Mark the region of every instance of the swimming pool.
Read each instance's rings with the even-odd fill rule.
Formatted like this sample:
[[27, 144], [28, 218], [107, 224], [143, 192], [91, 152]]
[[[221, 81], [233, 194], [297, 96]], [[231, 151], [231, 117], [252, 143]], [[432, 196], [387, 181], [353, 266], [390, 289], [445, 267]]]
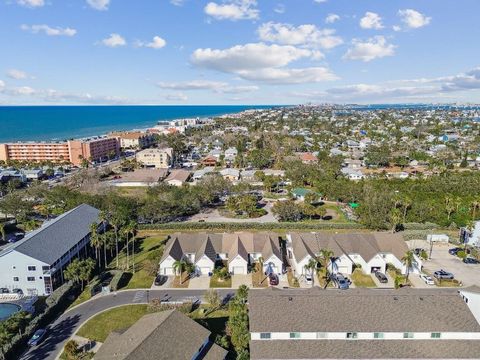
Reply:
[[21, 307], [15, 304], [7, 303], [0, 303], [0, 321], [6, 320], [8, 318], [13, 314], [17, 312], [21, 309]]

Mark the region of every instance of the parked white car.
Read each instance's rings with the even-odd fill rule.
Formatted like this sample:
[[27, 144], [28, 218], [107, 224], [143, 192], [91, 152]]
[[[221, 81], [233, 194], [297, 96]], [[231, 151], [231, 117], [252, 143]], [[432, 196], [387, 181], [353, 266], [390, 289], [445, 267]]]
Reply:
[[306, 284], [311, 285], [313, 282], [312, 276], [308, 274], [304, 276], [306, 277], [305, 278]]
[[429, 276], [425, 274], [420, 274], [420, 278], [425, 282], [425, 284], [429, 285], [433, 285], [435, 284], [432, 278], [432, 277]]

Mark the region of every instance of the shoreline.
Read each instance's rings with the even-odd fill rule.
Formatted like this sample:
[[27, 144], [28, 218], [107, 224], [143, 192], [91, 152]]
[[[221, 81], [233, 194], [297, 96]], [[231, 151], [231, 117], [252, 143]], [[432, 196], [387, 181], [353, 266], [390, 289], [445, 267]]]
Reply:
[[[0, 143], [43, 142], [61, 142], [71, 139], [81, 139], [104, 136], [111, 132], [145, 131], [161, 123], [193, 118], [206, 119], [221, 116], [235, 115], [247, 110], [261, 110], [282, 107], [281, 105], [220, 105], [216, 106], [206, 105], [188, 105], [182, 106], [172, 105], [156, 106], [141, 105], [88, 106], [65, 106], [0, 106], [0, 118], [2, 118], [2, 110], [14, 112], [19, 110], [19, 113], [11, 115], [10, 119], [4, 114], [6, 119], [4, 124], [7, 128]], [[91, 124], [75, 127], [78, 121], [84, 121], [90, 119]], [[161, 115], [149, 113], [157, 110], [161, 113], [162, 109], [169, 109], [166, 113]], [[80, 114], [73, 112], [76, 108], [89, 114]], [[58, 123], [62, 122], [68, 125], [59, 130]], [[7, 134], [21, 133], [25, 130], [24, 134], [16, 137]], [[40, 114], [30, 113], [32, 109], [39, 110]], [[189, 109], [184, 114], [181, 109]], [[99, 109], [99, 114], [95, 113], [95, 109]], [[142, 118], [156, 118], [142, 120]], [[39, 128], [33, 131], [32, 127]], [[58, 114], [59, 109], [63, 114]], [[30, 117], [25, 120], [25, 116]]]

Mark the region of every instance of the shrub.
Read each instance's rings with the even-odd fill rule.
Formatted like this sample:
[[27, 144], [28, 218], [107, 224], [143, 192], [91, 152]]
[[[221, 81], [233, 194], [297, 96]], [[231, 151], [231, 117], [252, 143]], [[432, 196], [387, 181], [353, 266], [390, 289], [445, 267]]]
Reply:
[[428, 230], [437, 229], [441, 227], [438, 224], [427, 222], [423, 223], [407, 223], [403, 224], [404, 229], [407, 230]]
[[230, 223], [204, 222], [197, 223], [191, 222], [179, 222], [177, 223], [147, 224], [143, 224], [139, 226], [139, 229], [144, 230], [246, 230], [250, 229], [259, 230], [275, 230], [279, 229], [304, 230], [302, 229], [313, 230], [340, 229], [365, 229], [363, 225], [356, 223], [336, 223], [332, 222], [318, 223], [286, 222], [276, 223], [268, 223], [246, 222], [241, 223], [229, 222]]
[[457, 256], [462, 259], [464, 259], [467, 255], [465, 251], [462, 250], [457, 252]]
[[420, 253], [420, 257], [421, 259], [426, 260], [428, 259], [428, 255], [426, 251], [422, 249]]
[[46, 300], [46, 306], [51, 307], [57, 304], [66, 297], [71, 290], [72, 290], [74, 286], [73, 282], [70, 281], [65, 283], [55, 290], [54, 291]]
[[149, 312], [157, 312], [170, 310], [174, 309], [181, 312], [185, 314], [187, 314], [191, 313], [194, 309], [194, 303], [192, 302], [187, 302], [179, 304], [177, 303], [166, 303], [157, 298], [155, 298], [150, 301], [147, 308]]
[[121, 271], [116, 271], [110, 283], [110, 287], [111, 291], [116, 291], [125, 285], [124, 283], [125, 278], [125, 272]]

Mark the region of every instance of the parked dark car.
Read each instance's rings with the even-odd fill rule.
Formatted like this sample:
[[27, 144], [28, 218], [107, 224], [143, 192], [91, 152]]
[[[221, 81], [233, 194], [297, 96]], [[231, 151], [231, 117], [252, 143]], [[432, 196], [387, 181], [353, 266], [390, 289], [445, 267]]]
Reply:
[[386, 276], [386, 275], [379, 271], [377, 271], [376, 270], [375, 275], [381, 284], [382, 283], [387, 283], [388, 281], [387, 277]]
[[166, 283], [167, 279], [168, 279], [167, 276], [161, 275], [157, 275], [156, 279], [155, 277], [154, 285], [156, 286], [160, 286]]
[[452, 280], [454, 279], [454, 275], [452, 273], [445, 271], [442, 269], [443, 270], [435, 271], [434, 273], [434, 277], [438, 279], [438, 280], [442, 280], [447, 279]]
[[16, 288], [12, 290], [12, 293], [15, 293], [19, 295], [23, 295], [23, 290], [18, 288]]
[[28, 345], [31, 346], [37, 346], [42, 341], [46, 334], [46, 329], [38, 329], [34, 334], [30, 340], [28, 341]]
[[477, 259], [470, 257], [465, 257], [463, 260], [464, 263], [467, 264], [478, 264], [480, 263]]
[[462, 248], [456, 247], [457, 248], [452, 248], [448, 250], [449, 254], [452, 255], [456, 256], [458, 252], [463, 250]]
[[350, 285], [349, 281], [341, 274], [336, 274], [333, 276], [333, 280], [337, 287], [340, 289], [344, 290], [349, 289], [349, 285]]
[[9, 293], [9, 289], [7, 288], [0, 288], [0, 294], [4, 294]]
[[425, 251], [423, 248], [415, 248], [414, 250], [414, 254], [418, 256], [420, 256], [421, 253]]
[[277, 286], [279, 283], [279, 279], [278, 275], [274, 274], [270, 274], [269, 277], [269, 285], [272, 286]]

